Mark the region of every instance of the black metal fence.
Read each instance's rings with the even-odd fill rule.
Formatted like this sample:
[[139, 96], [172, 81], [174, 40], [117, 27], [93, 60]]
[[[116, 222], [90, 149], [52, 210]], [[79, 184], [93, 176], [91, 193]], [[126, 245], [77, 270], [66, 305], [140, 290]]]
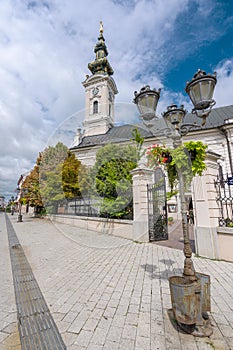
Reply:
[[224, 226], [233, 227], [233, 176], [228, 175], [222, 175], [222, 173], [219, 177], [218, 175], [215, 181], [215, 185], [217, 193], [216, 201], [217, 201], [219, 208], [220, 212], [219, 221], [219, 226]]
[[100, 213], [99, 212], [99, 208], [98, 201], [88, 197], [89, 198], [82, 198], [64, 199], [60, 201], [58, 201], [56, 209], [56, 214], [74, 215], [92, 217], [99, 217]]

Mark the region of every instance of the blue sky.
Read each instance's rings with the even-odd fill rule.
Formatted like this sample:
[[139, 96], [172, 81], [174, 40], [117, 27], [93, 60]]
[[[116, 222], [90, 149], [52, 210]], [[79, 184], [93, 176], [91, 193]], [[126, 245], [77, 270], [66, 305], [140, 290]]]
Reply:
[[[198, 8], [198, 4], [194, 1], [189, 4], [186, 12], [179, 15], [176, 21], [175, 26], [174, 38], [170, 38], [172, 43], [168, 50], [169, 51], [176, 47], [175, 52], [181, 51], [178, 59], [169, 63], [169, 69], [165, 72], [164, 83], [172, 89], [177, 92], [183, 89], [185, 80], [192, 75], [194, 67], [199, 67], [211, 73], [217, 66], [223, 64], [226, 59], [233, 57], [233, 1], [205, 2], [206, 10], [208, 12], [208, 17], [206, 17], [206, 12]], [[181, 45], [181, 50], [178, 49]]]
[[[122, 106], [121, 111], [116, 114], [116, 122], [123, 123], [135, 122], [135, 108], [132, 104], [133, 92], [140, 89], [142, 85], [149, 84], [153, 87], [163, 89], [158, 107], [158, 113], [163, 112], [169, 104], [175, 102], [179, 104], [183, 103], [190, 110], [191, 106], [184, 91], [186, 81], [191, 79], [198, 68], [205, 69], [209, 74], [216, 70], [218, 75], [218, 82], [215, 93], [216, 106], [233, 104], [233, 1], [202, 0], [130, 0], [126, 1], [96, 0], [77, 1], [49, 0], [39, 1], [19, 0], [6, 0], [0, 2], [0, 133], [0, 194], [10, 196], [15, 188], [19, 176], [32, 168], [39, 152], [43, 150], [51, 136], [68, 120], [74, 131], [82, 125], [85, 96], [83, 87], [81, 83], [89, 72], [86, 64], [94, 59], [93, 49], [98, 37], [99, 21], [103, 21], [105, 38], [109, 53], [109, 60], [114, 70], [114, 76], [119, 92], [116, 99], [117, 104]], [[76, 114], [75, 122], [69, 116]]]

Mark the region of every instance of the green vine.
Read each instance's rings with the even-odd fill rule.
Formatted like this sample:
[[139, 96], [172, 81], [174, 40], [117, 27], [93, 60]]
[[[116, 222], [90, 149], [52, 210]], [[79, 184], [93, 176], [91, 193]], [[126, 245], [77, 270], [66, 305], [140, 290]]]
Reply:
[[[188, 152], [186, 148], [183, 145], [171, 150], [172, 160], [170, 164], [171, 165], [167, 164], [169, 169], [169, 166], [174, 166], [176, 171], [177, 183], [179, 179], [178, 175], [179, 170], [182, 174], [183, 180], [183, 184], [185, 188], [185, 192], [187, 190], [191, 183], [194, 174], [192, 172], [192, 167], [190, 157]], [[169, 174], [169, 170], [167, 168], [168, 172]]]
[[171, 190], [173, 191], [168, 191], [166, 194], [167, 201], [168, 201], [174, 196], [178, 194], [178, 190]]
[[204, 144], [200, 141], [190, 141], [186, 142], [180, 146], [173, 149], [167, 148], [163, 145], [154, 144], [147, 149], [146, 153], [148, 161], [148, 165], [153, 168], [157, 166], [162, 166], [166, 170], [168, 178], [169, 185], [171, 190], [170, 194], [171, 196], [176, 193], [175, 189], [179, 181], [178, 172], [181, 171], [183, 176], [185, 190], [187, 190], [192, 180], [193, 176], [197, 175], [201, 176], [206, 167], [204, 162], [206, 154], [207, 145]]
[[174, 190], [178, 183], [178, 177], [177, 173], [176, 166], [175, 164], [169, 164], [168, 166], [167, 164], [166, 171], [167, 169], [168, 182], [171, 190], [170, 197], [174, 196], [176, 191]]
[[206, 153], [207, 145], [203, 143], [200, 141], [188, 141], [190, 142], [185, 142], [184, 145], [188, 151], [192, 152], [192, 150], [195, 154], [195, 159], [192, 160], [192, 171], [194, 175], [199, 175], [201, 176], [203, 172], [206, 168], [206, 166], [204, 162], [206, 155]]

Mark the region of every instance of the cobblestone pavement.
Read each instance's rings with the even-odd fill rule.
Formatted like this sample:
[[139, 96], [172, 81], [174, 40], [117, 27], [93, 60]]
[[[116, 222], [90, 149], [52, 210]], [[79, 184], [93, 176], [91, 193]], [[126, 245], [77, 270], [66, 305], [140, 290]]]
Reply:
[[[212, 307], [211, 320], [214, 331], [210, 338], [196, 338], [178, 331], [169, 311], [171, 307], [168, 276], [181, 273], [184, 259], [182, 251], [150, 243], [140, 244], [115, 237], [104, 235], [62, 224], [56, 224], [44, 219], [23, 218], [24, 223], [17, 223], [16, 215], [10, 218], [38, 283], [68, 350], [166, 350], [203, 350], [207, 349], [226, 350], [233, 349], [233, 263], [197, 258], [193, 259], [196, 270], [211, 275], [211, 297]], [[0, 254], [1, 263], [0, 268], [1, 279], [0, 292], [0, 350], [20, 349], [19, 339], [16, 326], [16, 311], [10, 262], [4, 216], [3, 212], [0, 216]]]

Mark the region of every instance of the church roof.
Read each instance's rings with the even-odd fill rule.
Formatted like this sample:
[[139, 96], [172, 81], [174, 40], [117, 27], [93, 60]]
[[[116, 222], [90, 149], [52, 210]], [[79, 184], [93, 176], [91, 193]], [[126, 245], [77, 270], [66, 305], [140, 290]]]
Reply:
[[[233, 105], [228, 105], [230, 106], [226, 106], [217, 108], [211, 110], [210, 114], [206, 119], [206, 123], [203, 128], [203, 129], [207, 129], [216, 128], [221, 126], [224, 125], [226, 120], [228, 120], [233, 119]], [[193, 123], [195, 122], [197, 118], [196, 118], [195, 114], [188, 113], [184, 121], [186, 123]]]
[[153, 137], [153, 134], [142, 124], [143, 125], [137, 124], [127, 124], [125, 125], [115, 126], [108, 130], [106, 134], [87, 136], [83, 138], [81, 143], [77, 146], [76, 146], [71, 149], [74, 149], [92, 146], [99, 145], [104, 145], [110, 143], [119, 143], [129, 141], [132, 139], [132, 133], [135, 128], [138, 128], [138, 132], [139, 131], [141, 136], [145, 138], [152, 137]]
[[[110, 143], [118, 143], [130, 141], [132, 138], [132, 133], [135, 128], [137, 128], [141, 136], [145, 138], [145, 139], [153, 137], [153, 131], [159, 136], [159, 129], [163, 135], [162, 131], [166, 126], [165, 122], [163, 118], [159, 118], [155, 123], [151, 129], [142, 123], [128, 124], [117, 126], [112, 127], [106, 134], [98, 135], [87, 136], [83, 138], [81, 143], [78, 146], [72, 147], [72, 150], [77, 149], [94, 146], [103, 145]], [[213, 109], [210, 114], [206, 120], [206, 124], [202, 128], [202, 130], [216, 128], [224, 125], [226, 120], [233, 119], [233, 105], [230, 105]], [[197, 122], [197, 118], [194, 114], [188, 113], [184, 120], [184, 124]]]

